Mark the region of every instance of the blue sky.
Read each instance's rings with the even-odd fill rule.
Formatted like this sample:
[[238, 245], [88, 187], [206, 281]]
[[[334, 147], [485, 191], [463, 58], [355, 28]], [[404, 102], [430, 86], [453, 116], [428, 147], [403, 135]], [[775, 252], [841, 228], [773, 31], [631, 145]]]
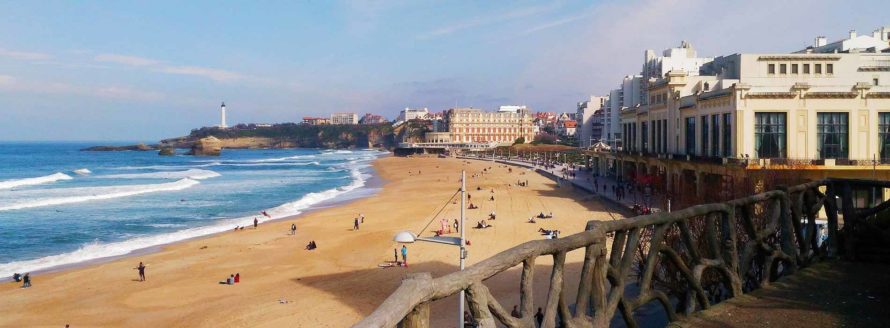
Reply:
[[62, 1], [0, 1], [0, 140], [130, 140], [151, 141], [185, 134], [192, 128], [217, 124], [219, 101], [227, 101], [230, 122], [295, 122], [303, 116], [322, 115], [337, 111], [374, 112], [392, 118], [405, 106], [442, 110], [457, 105], [490, 109], [503, 104], [525, 104], [536, 110], [573, 111], [576, 103], [593, 94], [604, 94], [625, 75], [640, 71], [644, 49], [661, 50], [688, 39], [704, 57], [743, 52], [787, 52], [806, 47], [817, 34], [836, 40], [852, 29], [869, 34], [874, 27], [890, 24], [885, 15], [890, 6], [883, 2], [779, 1], [632, 0], [591, 2], [587, 1], [530, 2], [522, 1]]

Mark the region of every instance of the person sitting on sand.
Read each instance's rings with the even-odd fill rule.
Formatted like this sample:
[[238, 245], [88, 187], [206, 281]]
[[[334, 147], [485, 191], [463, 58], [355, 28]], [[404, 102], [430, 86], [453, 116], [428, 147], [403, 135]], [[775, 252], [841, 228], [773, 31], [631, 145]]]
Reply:
[[495, 220], [496, 218], [496, 216], [495, 211], [492, 211], [489, 215], [489, 219], [491, 220]]
[[234, 276], [234, 283], [240, 283], [240, 273], [236, 273]]
[[536, 219], [535, 221], [534, 217], [530, 217], [528, 221], [526, 222], [531, 223], [536, 223]]
[[12, 277], [15, 283], [16, 282], [21, 282], [21, 279], [22, 275], [18, 273], [14, 273]]
[[550, 213], [546, 216], [544, 217], [547, 218], [553, 218], [553, 216], [552, 212], [548, 212]]
[[477, 185], [477, 191], [481, 191], [481, 187], [478, 187]]
[[307, 244], [307, 245], [305, 249], [308, 250], [313, 250], [317, 248], [316, 242], [313, 240]]
[[537, 217], [538, 218], [546, 218], [546, 217], [543, 212], [540, 212]]
[[543, 235], [550, 235], [555, 230], [549, 230], [541, 228], [539, 228], [538, 231], [540, 233]]
[[492, 197], [491, 195], [490, 200], [490, 201], [494, 201], [495, 200], [493, 195]]
[[235, 284], [234, 283], [234, 275], [230, 275], [230, 277], [227, 277], [225, 281], [221, 281], [220, 284], [231, 285]]

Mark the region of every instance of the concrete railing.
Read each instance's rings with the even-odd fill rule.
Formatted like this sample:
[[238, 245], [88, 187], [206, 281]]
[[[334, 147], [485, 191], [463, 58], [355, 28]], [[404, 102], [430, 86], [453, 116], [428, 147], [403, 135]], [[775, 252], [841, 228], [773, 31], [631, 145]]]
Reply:
[[[722, 203], [700, 205], [673, 212], [664, 212], [614, 221], [589, 221], [584, 232], [558, 239], [530, 241], [509, 249], [464, 270], [433, 279], [427, 274], [412, 275], [372, 313], [353, 327], [429, 327], [429, 304], [466, 289], [469, 308], [479, 327], [534, 327], [534, 279], [536, 258], [549, 255], [553, 259], [542, 327], [555, 327], [558, 319], [564, 327], [607, 327], [618, 310], [629, 327], [638, 326], [632, 312], [651, 302], [660, 303], [671, 322], [685, 314], [710, 307], [714, 301], [712, 291], [720, 287], [734, 297], [768, 284], [781, 276], [791, 274], [816, 260], [841, 254], [854, 259], [854, 232], [867, 224], [865, 218], [890, 207], [889, 201], [868, 209], [854, 209], [853, 190], [873, 187], [890, 188], [890, 182], [828, 179], [762, 193]], [[521, 318], [513, 317], [495, 298], [483, 282], [488, 279], [521, 263], [522, 269], [519, 285]], [[567, 299], [565, 268], [567, 252], [582, 248], [586, 251], [574, 300]], [[816, 218], [820, 212], [827, 216], [827, 239], [822, 240], [817, 232]], [[683, 289], [679, 291], [658, 284], [665, 279], [675, 279]], [[640, 293], [633, 297], [625, 294], [625, 286], [636, 283]], [[839, 231], [839, 215], [843, 217], [844, 229]], [[840, 233], [844, 234], [844, 246], [838, 243]], [[842, 200], [839, 207], [835, 196]]]

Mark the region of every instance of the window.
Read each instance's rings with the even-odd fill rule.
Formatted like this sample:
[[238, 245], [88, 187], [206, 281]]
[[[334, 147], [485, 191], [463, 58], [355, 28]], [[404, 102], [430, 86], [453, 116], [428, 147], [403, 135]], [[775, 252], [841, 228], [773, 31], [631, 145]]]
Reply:
[[775, 74], [775, 64], [768, 64], [768, 74]]
[[826, 74], [833, 74], [833, 64], [826, 64]]
[[662, 133], [662, 138], [663, 142], [662, 147], [662, 151], [663, 153], [667, 153], [667, 148], [668, 150], [667, 143], [668, 138], [667, 129], [667, 120], [665, 119], [666, 120], [662, 120], [662, 124], [663, 128]]
[[874, 86], [878, 86], [879, 84], [879, 79], [877, 78], [873, 78], [873, 84]]
[[695, 150], [695, 117], [687, 117], [686, 120], [685, 132], [686, 154], [694, 154]]
[[700, 117], [701, 123], [701, 141], [700, 156], [707, 156], [708, 150], [709, 133], [708, 116], [705, 115]]
[[731, 139], [732, 133], [731, 126], [732, 128], [731, 117], [731, 113], [722, 114], [723, 128], [723, 157], [731, 157], [732, 140]]
[[791, 67], [791, 73], [794, 74], [798, 74], [798, 64], [792, 64]]
[[720, 135], [719, 130], [719, 120], [718, 115], [711, 115], [711, 142], [710, 147], [711, 145], [711, 150], [709, 154], [711, 156], [719, 156], [719, 144], [720, 146], [719, 139]]
[[787, 74], [787, 64], [780, 64], [780, 74]]
[[802, 70], [803, 74], [810, 74], [810, 65], [808, 64], [802, 64]]
[[708, 91], [709, 89], [709, 84], [710, 83], [706, 82], [704, 84], [704, 91]]
[[772, 113], [762, 112], [760, 113], [755, 113], [755, 150], [758, 158], [784, 158], [786, 155], [786, 113]]
[[890, 159], [890, 112], [886, 112], [882, 113], [879, 113], [878, 131], [879, 137], [879, 142], [880, 156], [883, 163]]
[[814, 64], [814, 73], [817, 74], [822, 74], [822, 68], [821, 64]]
[[641, 122], [640, 133], [640, 135], [642, 143], [641, 147], [643, 152], [648, 152], [648, 134], [647, 123], [645, 122]]
[[848, 113], [817, 113], [817, 148], [820, 158], [847, 158], [848, 154]]

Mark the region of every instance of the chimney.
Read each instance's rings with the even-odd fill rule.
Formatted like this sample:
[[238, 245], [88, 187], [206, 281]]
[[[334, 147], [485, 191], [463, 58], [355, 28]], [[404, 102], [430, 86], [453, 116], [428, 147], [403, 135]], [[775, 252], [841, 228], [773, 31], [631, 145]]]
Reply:
[[820, 47], [823, 46], [827, 44], [827, 40], [825, 36], [818, 36], [815, 38], [815, 42], [814, 46], [816, 47]]
[[852, 39], [857, 37], [857, 33], [856, 30], [850, 30], [849, 33], [849, 39]]

